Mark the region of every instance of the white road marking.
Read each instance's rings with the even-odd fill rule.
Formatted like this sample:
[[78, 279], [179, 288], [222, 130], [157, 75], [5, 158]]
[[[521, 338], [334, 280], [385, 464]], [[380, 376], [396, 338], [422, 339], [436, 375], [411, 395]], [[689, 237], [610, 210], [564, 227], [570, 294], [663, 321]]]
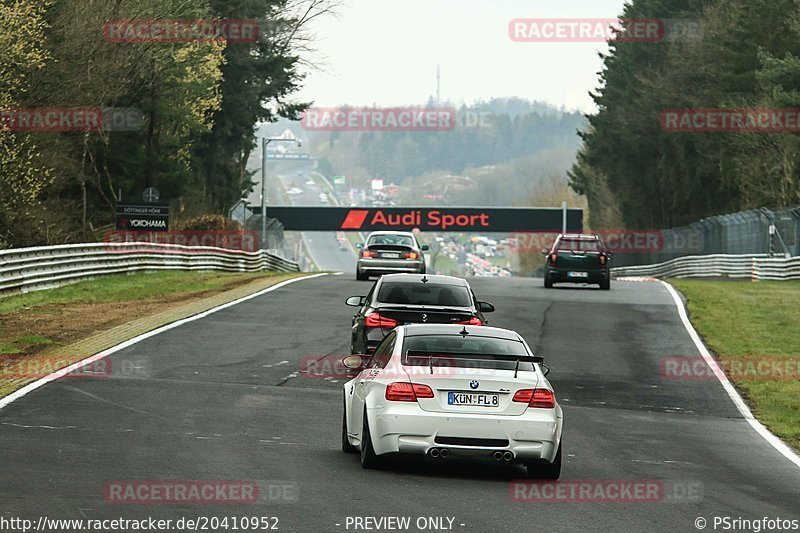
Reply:
[[284, 360], [279, 362], [270, 364], [262, 365], [262, 368], [270, 368], [285, 365], [290, 363], [290, 361], [286, 360]]
[[159, 334], [187, 323], [204, 318], [212, 314], [251, 299], [261, 296], [290, 284], [327, 275], [327, 272], [284, 281], [252, 294], [208, 310], [196, 315], [188, 317], [166, 325], [141, 335], [82, 360], [39, 379], [4, 397], [0, 398], [0, 409], [23, 397], [44, 385], [79, 369], [87, 365], [102, 359], [116, 352]]
[[62, 427], [42, 425], [26, 425], [7, 422], [2, 422], [0, 425], [6, 425], [14, 427], [24, 428], [29, 429], [47, 429], [51, 430], [62, 429], [77, 429], [77, 426], [62, 426]]
[[668, 283], [661, 281], [659, 282], [665, 286], [675, 302], [681, 320], [690, 337], [703, 358], [712, 370], [735, 405], [744, 418], [771, 446], [797, 466], [800, 467], [800, 457], [787, 445], [756, 419], [742, 398], [731, 383], [714, 358], [705, 346], [690, 321], [682, 301], [676, 290]]

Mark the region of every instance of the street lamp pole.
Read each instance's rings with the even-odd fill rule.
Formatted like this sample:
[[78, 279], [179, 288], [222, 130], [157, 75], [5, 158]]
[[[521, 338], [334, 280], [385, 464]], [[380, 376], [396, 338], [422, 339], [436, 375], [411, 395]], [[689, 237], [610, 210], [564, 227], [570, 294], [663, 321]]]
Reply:
[[261, 249], [266, 249], [266, 226], [267, 228], [266, 219], [266, 163], [267, 147], [271, 140], [272, 139], [262, 138], [262, 154], [261, 177]]
[[301, 144], [297, 139], [291, 138], [266, 138], [262, 138], [262, 154], [261, 177], [261, 249], [267, 249], [266, 230], [267, 225], [266, 218], [266, 180], [267, 176], [266, 172], [267, 150], [268, 143], [275, 141], [275, 142], [288, 141], [295, 142], [299, 147]]

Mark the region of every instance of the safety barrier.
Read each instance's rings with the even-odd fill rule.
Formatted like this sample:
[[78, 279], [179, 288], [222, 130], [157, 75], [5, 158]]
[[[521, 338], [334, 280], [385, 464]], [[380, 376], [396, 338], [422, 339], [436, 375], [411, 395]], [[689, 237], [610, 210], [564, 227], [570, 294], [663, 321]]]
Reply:
[[144, 271], [171, 270], [200, 271], [245, 272], [273, 271], [292, 272], [300, 271], [296, 263], [263, 250], [254, 252], [212, 247], [140, 242], [113, 243], [107, 242], [4, 250], [0, 250], [0, 294], [50, 288], [71, 282], [105, 275]]
[[615, 277], [632, 276], [640, 276], [660, 278], [699, 278], [720, 277], [737, 278], [757, 280], [800, 280], [800, 257], [777, 257], [765, 255], [703, 255], [677, 258], [659, 264], [620, 267], [612, 268], [612, 272]]

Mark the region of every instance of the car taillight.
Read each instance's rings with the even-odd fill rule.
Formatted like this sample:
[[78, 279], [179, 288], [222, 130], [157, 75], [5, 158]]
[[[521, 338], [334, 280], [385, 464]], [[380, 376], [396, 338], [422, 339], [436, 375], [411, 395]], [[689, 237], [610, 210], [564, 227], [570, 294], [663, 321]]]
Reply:
[[476, 317], [471, 317], [469, 320], [456, 322], [458, 324], [481, 326], [483, 325], [480, 319]]
[[403, 255], [404, 258], [409, 259], [415, 260], [416, 259], [419, 257], [417, 253], [413, 252], [408, 252]]
[[600, 260], [600, 264], [602, 265], [606, 265], [607, 261], [607, 256], [604, 254], [600, 254], [599, 258]]
[[367, 316], [366, 317], [366, 327], [373, 327], [392, 328], [397, 327], [398, 323], [396, 320], [381, 315], [377, 312], [374, 312]]
[[364, 258], [370, 258], [375, 256], [375, 252], [374, 252], [367, 250], [362, 250], [361, 253], [361, 257]]
[[531, 399], [532, 399], [534, 390], [532, 389], [519, 389], [515, 394], [512, 399], [513, 402], [522, 403], [530, 403]]
[[557, 260], [557, 255], [556, 253], [552, 253], [549, 257], [550, 261], [550, 264], [555, 264]]
[[419, 398], [434, 398], [433, 390], [427, 385], [404, 382], [396, 382], [387, 386], [385, 394], [385, 398], [390, 401], [406, 401], [410, 402], [415, 401]]
[[513, 402], [522, 403], [527, 403], [529, 407], [536, 408], [555, 408], [555, 400], [553, 391], [546, 389], [522, 389], [517, 391], [512, 399]]

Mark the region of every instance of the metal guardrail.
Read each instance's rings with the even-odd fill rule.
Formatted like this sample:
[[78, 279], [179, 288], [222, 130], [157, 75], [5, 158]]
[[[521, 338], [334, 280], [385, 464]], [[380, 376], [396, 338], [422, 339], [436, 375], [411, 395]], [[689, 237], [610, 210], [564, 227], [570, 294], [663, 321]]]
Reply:
[[703, 278], [718, 277], [737, 278], [757, 280], [800, 280], [800, 257], [771, 257], [767, 255], [730, 255], [721, 254], [713, 255], [691, 256], [673, 259], [665, 262], [651, 265], [629, 266], [612, 268], [612, 273], [615, 277], [628, 276], [663, 278]]
[[213, 247], [137, 242], [125, 243], [95, 243], [18, 249], [0, 250], [0, 294], [50, 288], [71, 282], [106, 275], [142, 271], [171, 270], [240, 272], [276, 271], [289, 272], [299, 271], [299, 266], [294, 262], [265, 251], [250, 252]]

